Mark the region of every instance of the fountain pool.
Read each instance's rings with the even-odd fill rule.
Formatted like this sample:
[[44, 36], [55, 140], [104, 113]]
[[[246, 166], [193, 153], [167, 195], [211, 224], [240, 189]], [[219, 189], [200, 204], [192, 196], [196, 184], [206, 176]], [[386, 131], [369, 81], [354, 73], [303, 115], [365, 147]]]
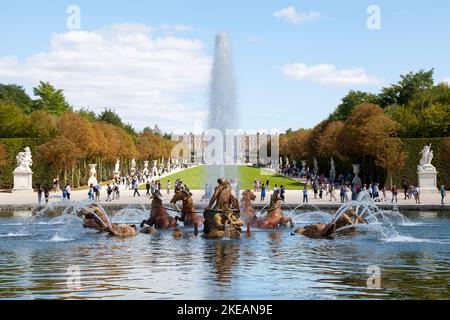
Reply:
[[[353, 237], [339, 236], [334, 240], [317, 240], [291, 234], [291, 229], [281, 229], [270, 231], [255, 230], [248, 238], [244, 233], [241, 240], [205, 240], [190, 233], [179, 239], [174, 239], [169, 231], [127, 239], [113, 238], [103, 233], [82, 228], [80, 218], [69, 214], [53, 217], [45, 216], [30, 218], [23, 212], [11, 212], [0, 216], [0, 299], [225, 299], [450, 299], [450, 212], [406, 212], [407, 220], [397, 222], [394, 226], [396, 234], [385, 235], [369, 230]], [[138, 222], [148, 214], [143, 210], [127, 210], [111, 215], [112, 222]], [[377, 265], [381, 270], [381, 289], [367, 289], [367, 267]], [[67, 285], [72, 267], [80, 269], [80, 286], [76, 288]], [[322, 214], [307, 217], [304, 213], [300, 218], [317, 220]]]

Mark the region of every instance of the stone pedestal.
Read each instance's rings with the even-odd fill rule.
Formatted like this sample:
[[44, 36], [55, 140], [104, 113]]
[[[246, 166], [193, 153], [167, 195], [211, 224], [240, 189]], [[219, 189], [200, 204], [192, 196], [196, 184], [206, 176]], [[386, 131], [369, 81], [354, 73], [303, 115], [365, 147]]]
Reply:
[[27, 171], [17, 169], [13, 172], [14, 176], [14, 187], [13, 191], [14, 193], [21, 192], [33, 192], [32, 183], [32, 176], [33, 172], [30, 170], [25, 170]]
[[418, 170], [418, 181], [421, 192], [431, 192], [436, 193], [437, 191], [437, 176], [438, 172], [433, 168], [428, 169], [424, 170]]

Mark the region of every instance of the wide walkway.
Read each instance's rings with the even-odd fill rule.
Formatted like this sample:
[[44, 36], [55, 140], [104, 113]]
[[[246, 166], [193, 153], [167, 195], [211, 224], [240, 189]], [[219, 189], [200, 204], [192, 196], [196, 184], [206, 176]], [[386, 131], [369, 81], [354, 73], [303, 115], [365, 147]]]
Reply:
[[[13, 205], [33, 205], [37, 204], [37, 193], [0, 193], [0, 206]], [[147, 203], [151, 201], [145, 196], [146, 191], [140, 190], [141, 197], [133, 197], [133, 190], [122, 190], [120, 200], [115, 200], [111, 203], [118, 204]], [[426, 205], [441, 205], [441, 199], [438, 190], [434, 193], [425, 193], [421, 195], [421, 204]], [[286, 204], [301, 204], [303, 199], [303, 190], [286, 190]], [[329, 196], [322, 199], [314, 199], [313, 190], [309, 190], [309, 204], [321, 205], [340, 204], [339, 191], [336, 192], [337, 200], [330, 201]], [[71, 200], [80, 201], [88, 199], [87, 190], [76, 190], [72, 192]], [[204, 190], [191, 190], [195, 203], [202, 203], [201, 199], [204, 194]], [[415, 205], [415, 200], [404, 200], [404, 196], [401, 192], [398, 197], [398, 205]], [[50, 192], [50, 203], [58, 202], [62, 200], [62, 194]], [[270, 203], [270, 195], [267, 195], [265, 201], [261, 202], [259, 193], [257, 193], [257, 199], [254, 205]], [[169, 203], [173, 194], [173, 190], [171, 190], [171, 195], [168, 195], [166, 190], [163, 190], [164, 202]], [[106, 189], [104, 186], [101, 195], [101, 203], [106, 203]], [[388, 201], [382, 203], [390, 204], [391, 192], [388, 192]], [[450, 204], [450, 196], [448, 196], [445, 201]]]

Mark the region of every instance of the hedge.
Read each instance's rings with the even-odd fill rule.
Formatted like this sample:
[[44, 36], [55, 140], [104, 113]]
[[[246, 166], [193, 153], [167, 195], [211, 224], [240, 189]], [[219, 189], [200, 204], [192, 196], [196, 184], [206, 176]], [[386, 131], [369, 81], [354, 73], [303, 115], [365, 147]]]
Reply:
[[403, 145], [403, 149], [407, 154], [407, 158], [403, 167], [399, 170], [393, 173], [393, 182], [398, 185], [401, 185], [405, 181], [410, 184], [417, 184], [418, 182], [417, 168], [421, 159], [421, 152], [424, 146], [431, 143], [434, 156], [432, 163], [438, 172], [438, 186], [445, 185], [448, 189], [450, 186], [450, 164], [448, 159], [450, 150], [446, 149], [449, 148], [444, 144], [444, 140], [450, 138], [411, 138], [407, 139], [402, 139]]
[[33, 185], [35, 187], [41, 184], [51, 186], [56, 175], [55, 171], [49, 167], [36, 161], [36, 154], [37, 147], [49, 141], [48, 139], [18, 138], [0, 138], [0, 144], [4, 147], [7, 154], [7, 160], [8, 164], [5, 166], [0, 168], [0, 189], [13, 189], [13, 172], [17, 166], [16, 156], [19, 152], [23, 152], [25, 147], [30, 147], [33, 157], [33, 164], [32, 168], [33, 174]]

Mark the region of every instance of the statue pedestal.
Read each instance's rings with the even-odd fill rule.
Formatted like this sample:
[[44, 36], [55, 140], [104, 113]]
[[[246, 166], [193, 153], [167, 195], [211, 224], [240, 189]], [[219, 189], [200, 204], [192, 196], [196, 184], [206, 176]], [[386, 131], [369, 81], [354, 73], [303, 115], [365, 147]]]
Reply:
[[13, 172], [14, 176], [14, 187], [13, 191], [14, 193], [21, 192], [33, 192], [32, 183], [32, 176], [33, 172], [30, 170], [17, 170], [17, 169]]
[[429, 168], [431, 169], [419, 170], [418, 171], [418, 181], [421, 192], [431, 192], [436, 193], [438, 189], [437, 188], [437, 176], [438, 172], [433, 168]]

